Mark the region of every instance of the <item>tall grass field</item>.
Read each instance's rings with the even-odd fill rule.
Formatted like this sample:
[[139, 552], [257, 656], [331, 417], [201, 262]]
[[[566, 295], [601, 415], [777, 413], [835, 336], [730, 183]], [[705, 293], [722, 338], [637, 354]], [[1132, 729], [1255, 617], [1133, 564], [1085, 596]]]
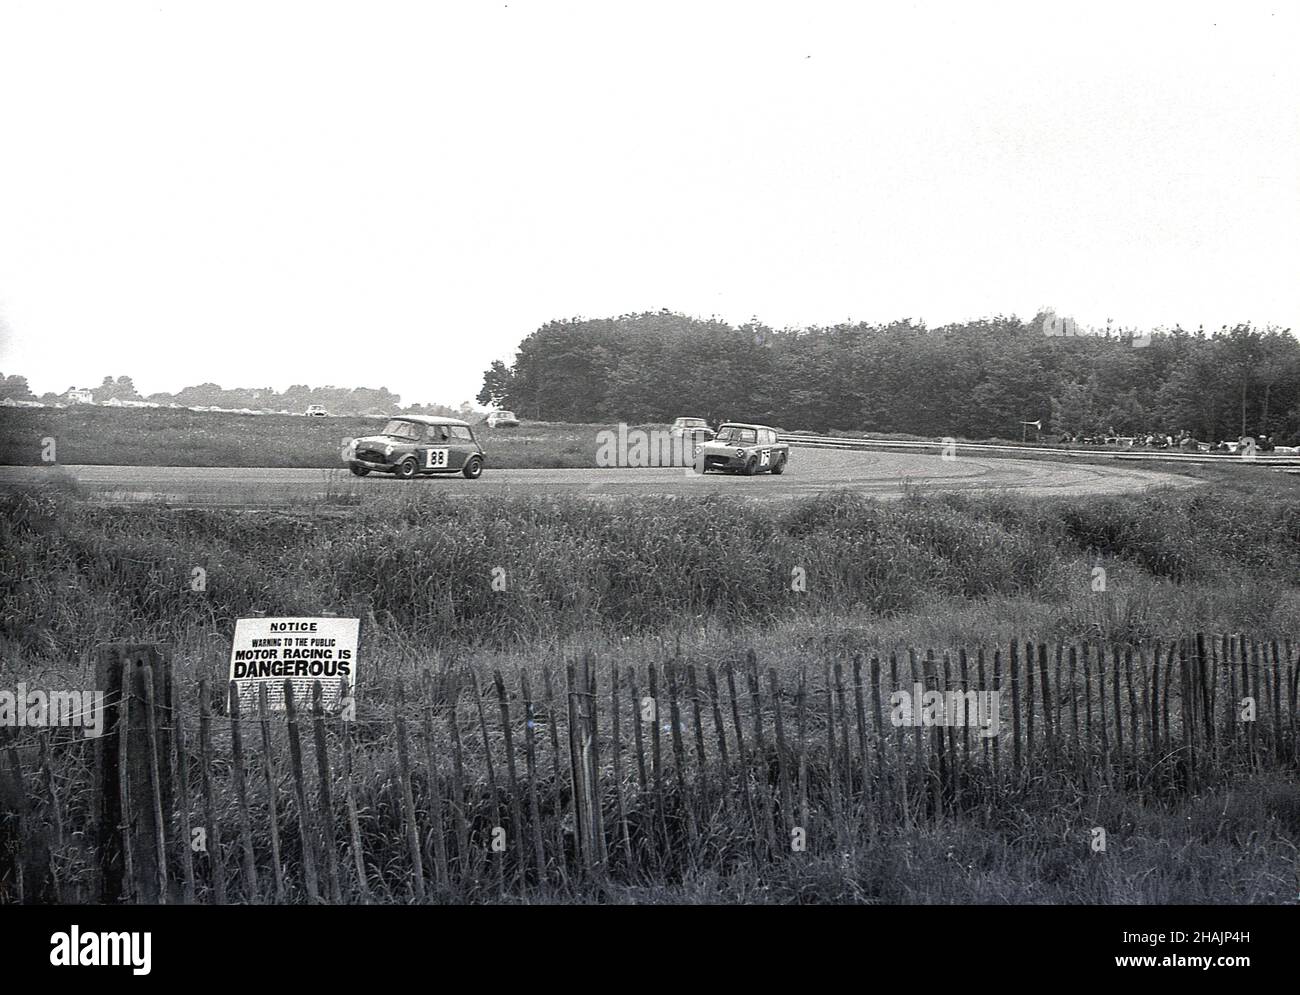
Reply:
[[[402, 492], [330, 516], [89, 505], [54, 490], [5, 495], [0, 523], [0, 686], [89, 687], [95, 646], [107, 642], [159, 642], [171, 646], [185, 723], [193, 722], [201, 679], [220, 728], [233, 621], [255, 613], [362, 618], [355, 759], [357, 873], [343, 874], [342, 901], [474, 901], [1277, 902], [1295, 900], [1300, 800], [1284, 721], [1247, 763], [1227, 756], [1196, 783], [1174, 777], [1159, 751], [1112, 767], [1112, 754], [1042, 753], [1022, 778], [973, 769], [958, 803], [936, 800], [926, 813], [928, 781], [912, 781], [910, 801], [869, 817], [849, 804], [862, 783], [840, 777], [831, 667], [921, 648], [1003, 651], [1015, 641], [1141, 647], [1193, 633], [1242, 633], [1287, 647], [1300, 619], [1300, 509], [1281, 483], [1258, 491], [1202, 488], [1087, 500], [912, 495], [886, 503], [843, 492], [771, 506], [716, 497], [600, 502], [568, 497], [449, 501], [430, 491]], [[641, 729], [663, 750], [663, 786], [638, 784], [631, 746], [636, 714], [626, 681], [622, 764], [611, 761], [610, 671], [644, 682], [652, 665], [662, 681], [717, 675], [724, 687], [717, 704], [751, 710], [775, 680], [791, 741], [809, 744], [799, 782], [835, 815], [797, 856], [771, 840], [757, 859], [752, 804], [780, 793], [762, 778], [747, 710], [748, 768], [694, 743], [685, 726]], [[540, 704], [550, 678], [563, 701], [566, 668], [580, 659], [598, 675], [600, 764], [626, 793], [601, 811], [616, 848], [602, 876], [578, 875], [555, 855], [576, 852], [573, 800], [557, 755], [538, 756], [536, 777], [524, 777], [522, 678], [530, 678], [539, 751], [559, 713]], [[522, 824], [545, 827], [546, 847], [538, 867], [510, 841], [507, 875], [472, 846], [438, 855], [431, 831], [418, 836], [431, 882], [438, 859], [465, 862], [448, 887], [417, 892], [403, 813], [403, 787], [412, 790], [413, 818], [427, 830], [451, 777], [447, 722], [464, 734], [463, 811], [476, 835], [519, 808]], [[12, 788], [0, 793], [11, 871], [0, 871], [0, 895], [15, 900], [14, 866], [25, 866], [27, 899], [94, 899], [90, 854], [71, 834], [35, 853], [17, 846], [11, 829], [22, 807]], [[49, 772], [62, 823], [72, 827], [89, 806], [88, 751], [62, 745]], [[210, 770], [231, 899], [239, 901], [239, 810], [227, 760]], [[10, 743], [18, 766], [31, 762], [29, 819], [50, 826], [38, 744], [29, 734]], [[283, 901], [305, 901], [293, 846], [297, 807], [285, 782], [278, 815], [290, 883]], [[266, 786], [251, 774], [255, 864], [269, 868]], [[414, 772], [401, 775], [390, 747], [396, 715], [411, 727]], [[506, 752], [493, 674], [500, 671], [517, 736]], [[1104, 860], [1087, 843], [1092, 826], [1111, 828]], [[910, 763], [911, 738], [895, 759], [903, 778], [926, 776]], [[432, 720], [428, 757], [417, 734]], [[1088, 708], [1110, 703], [1092, 687]]]

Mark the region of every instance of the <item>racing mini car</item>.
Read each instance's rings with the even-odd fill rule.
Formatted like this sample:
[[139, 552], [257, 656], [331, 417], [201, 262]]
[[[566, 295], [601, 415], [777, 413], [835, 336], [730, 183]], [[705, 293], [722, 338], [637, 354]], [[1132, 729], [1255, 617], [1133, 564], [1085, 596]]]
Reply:
[[777, 441], [777, 430], [766, 426], [750, 424], [724, 423], [718, 430], [714, 438], [696, 447], [694, 467], [696, 473], [705, 474], [712, 470], [749, 475], [765, 472], [781, 475], [785, 470], [789, 455], [789, 444]]
[[476, 439], [470, 426], [465, 421], [437, 416], [405, 415], [392, 418], [378, 435], [355, 439], [344, 450], [343, 457], [351, 472], [360, 477], [373, 472], [389, 473], [405, 480], [423, 474], [443, 474], [459, 472], [468, 479], [477, 479], [481, 474], [486, 454]]
[[707, 441], [713, 438], [715, 434], [705, 419], [697, 417], [677, 417], [670, 428], [671, 435], [685, 437], [689, 436], [701, 442]]

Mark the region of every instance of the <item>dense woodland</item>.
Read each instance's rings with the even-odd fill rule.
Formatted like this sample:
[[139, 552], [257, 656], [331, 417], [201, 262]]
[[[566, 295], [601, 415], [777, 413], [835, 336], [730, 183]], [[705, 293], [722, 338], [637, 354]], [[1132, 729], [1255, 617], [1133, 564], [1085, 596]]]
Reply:
[[[528, 420], [651, 423], [686, 415], [765, 422], [790, 430], [853, 430], [974, 439], [1021, 437], [1021, 423], [1041, 420], [1044, 436], [1188, 434], [1206, 442], [1266, 435], [1281, 443], [1300, 443], [1300, 342], [1289, 331], [1242, 324], [1214, 331], [1158, 330], [1073, 335], [1069, 325], [1044, 312], [1027, 321], [1001, 316], [934, 328], [910, 321], [777, 331], [755, 320], [740, 326], [663, 311], [603, 319], [550, 321], [522, 341], [512, 366], [495, 361], [485, 375], [478, 402], [512, 410]], [[292, 387], [287, 390], [231, 389], [205, 384], [147, 398], [155, 403], [301, 411], [314, 402], [337, 414], [386, 414], [404, 406], [387, 388]], [[93, 392], [95, 402], [141, 400], [129, 376], [107, 377]], [[35, 400], [24, 377], [0, 375], [0, 399]], [[403, 409], [457, 415], [449, 406], [406, 405]]]
[[792, 430], [848, 429], [970, 438], [1020, 438], [1022, 421], [1042, 420], [1044, 434], [1189, 434], [1208, 442], [1266, 433], [1282, 443], [1300, 437], [1300, 343], [1289, 331], [1243, 324], [1210, 333], [1180, 329], [1062, 336], [1062, 322], [1046, 312], [1029, 321], [998, 317], [933, 328], [907, 320], [882, 325], [860, 324], [778, 331], [755, 321], [739, 326], [662, 311], [604, 319], [577, 319], [548, 322], [523, 340], [512, 366], [493, 362], [478, 399], [538, 420], [660, 422], [681, 415], [753, 420]]

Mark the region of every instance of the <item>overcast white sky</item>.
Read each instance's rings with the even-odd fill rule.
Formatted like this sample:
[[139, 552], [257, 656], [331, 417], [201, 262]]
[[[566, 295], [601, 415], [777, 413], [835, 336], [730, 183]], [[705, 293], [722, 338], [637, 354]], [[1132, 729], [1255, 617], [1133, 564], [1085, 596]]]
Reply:
[[388, 386], [409, 402], [472, 399], [491, 359], [512, 359], [517, 342], [547, 319], [667, 308], [740, 322], [754, 315], [778, 327], [911, 316], [932, 323], [1053, 306], [1085, 323], [1212, 326], [1244, 320], [1300, 328], [1300, 76], [1294, 3], [783, 3], [273, 3], [0, 2], [0, 370], [27, 375], [38, 394], [128, 373], [145, 393], [207, 381], [229, 386]]

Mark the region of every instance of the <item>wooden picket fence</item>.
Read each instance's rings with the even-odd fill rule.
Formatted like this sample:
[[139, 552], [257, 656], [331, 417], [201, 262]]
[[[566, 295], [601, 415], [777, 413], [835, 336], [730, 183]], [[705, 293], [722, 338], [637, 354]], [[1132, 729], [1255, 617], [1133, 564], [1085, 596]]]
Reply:
[[[641, 667], [602, 665], [588, 655], [553, 673], [484, 676], [467, 667], [424, 675], [418, 689], [388, 685], [382, 714], [364, 707], [377, 689], [363, 687], [352, 722], [322, 710], [319, 684], [312, 701], [295, 701], [289, 686], [286, 712], [240, 714], [239, 696], [199, 680], [196, 701], [185, 700], [165, 653], [153, 646], [105, 647], [97, 686], [110, 689], [107, 731], [81, 768], [57, 754], [85, 752], [85, 742], [44, 731], [27, 745], [10, 736], [4, 752], [23, 801], [17, 813], [20, 839], [48, 839], [51, 858], [45, 881], [21, 858], [1, 885], [4, 898], [193, 903], [284, 902], [471, 901], [615, 880], [632, 883], [672, 880], [697, 867], [718, 869], [854, 850], [883, 833], [997, 808], [1048, 784], [1090, 791], [1123, 790], [1151, 797], [1188, 791], [1255, 770], [1296, 766], [1297, 663], [1289, 642], [1199, 635], [1140, 647], [1025, 643], [940, 653], [904, 649], [791, 668], [763, 668], [754, 651], [715, 667], [679, 660]], [[892, 692], [923, 690], [999, 693], [1001, 732], [989, 738], [970, 725], [897, 726], [890, 720]], [[79, 864], [74, 840], [88, 841]], [[76, 770], [92, 771], [88, 791]], [[93, 867], [93, 889], [81, 878]]]

